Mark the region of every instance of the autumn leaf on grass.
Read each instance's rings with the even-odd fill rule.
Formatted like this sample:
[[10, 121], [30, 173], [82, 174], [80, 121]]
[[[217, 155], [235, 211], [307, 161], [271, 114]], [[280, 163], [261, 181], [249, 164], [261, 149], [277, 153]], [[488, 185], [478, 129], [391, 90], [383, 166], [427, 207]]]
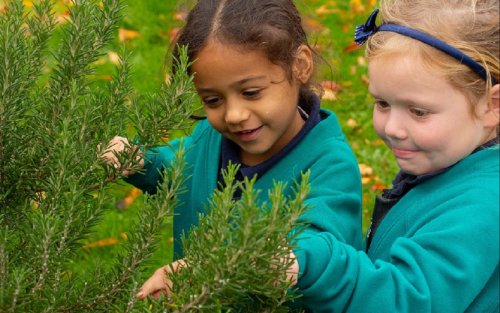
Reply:
[[57, 16], [56, 21], [59, 24], [63, 24], [69, 21], [70, 19], [70, 12], [68, 11], [64, 11], [59, 15]]
[[23, 5], [27, 8], [32, 8], [33, 6], [33, 2], [30, 0], [23, 0]]
[[368, 183], [372, 180], [373, 176], [373, 169], [369, 166], [365, 164], [361, 163], [358, 164], [360, 172], [360, 173], [362, 177], [362, 184], [364, 185]]
[[347, 127], [351, 128], [352, 129], [357, 127], [358, 126], [358, 122], [354, 119], [353, 118], [349, 118], [347, 122], [346, 123]]
[[325, 4], [321, 6], [315, 10], [316, 15], [320, 16], [332, 14], [339, 13], [340, 11], [339, 9], [333, 8], [329, 8], [329, 6]]
[[109, 81], [113, 80], [113, 76], [109, 75], [95, 75], [94, 77], [96, 80]]
[[119, 40], [120, 42], [124, 42], [128, 41], [132, 39], [138, 38], [140, 35], [140, 33], [138, 31], [125, 29], [124, 28], [120, 28], [119, 31]]
[[120, 55], [118, 53], [111, 51], [109, 51], [107, 55], [108, 60], [113, 64], [116, 65], [120, 65], [121, 61]]
[[182, 22], [186, 22], [188, 14], [189, 14], [189, 10], [188, 6], [184, 5], [177, 9], [179, 10], [174, 11], [173, 16], [174, 20]]
[[[86, 244], [82, 247], [84, 250], [88, 250], [92, 248], [94, 248], [110, 246], [118, 244], [121, 241], [115, 237], [111, 237], [99, 240]], [[127, 239], [127, 234], [125, 233], [121, 233], [120, 236], [123, 240]]]
[[353, 52], [362, 48], [362, 47], [358, 45], [358, 44], [353, 41], [350, 45], [346, 46], [343, 50], [344, 52], [349, 53]]
[[364, 5], [362, 0], [351, 0], [350, 3], [352, 11], [356, 14], [362, 13], [366, 11], [366, 6]]
[[364, 84], [368, 86], [369, 84], [369, 77], [367, 75], [363, 74], [362, 76], [361, 74], [361, 79]]
[[386, 188], [388, 187], [383, 184], [379, 182], [374, 183], [371, 187], [371, 190], [376, 191], [380, 191], [378, 192], [385, 190], [383, 189], [388, 189]]
[[335, 82], [331, 81], [322, 81], [320, 84], [323, 89], [324, 92], [322, 98], [326, 100], [336, 100], [338, 92], [340, 92], [342, 88], [340, 85]]
[[330, 30], [315, 19], [308, 18], [304, 18], [303, 21], [303, 26], [308, 32], [313, 33], [326, 33]]
[[130, 192], [124, 198], [120, 200], [116, 203], [116, 208], [120, 209], [124, 209], [131, 205], [140, 194], [141, 193], [140, 189], [136, 188], [132, 188]]
[[118, 239], [114, 237], [110, 237], [110, 238], [103, 239], [93, 242], [87, 244], [82, 247], [85, 250], [91, 249], [92, 248], [108, 246], [115, 245], [119, 243], [119, 241]]

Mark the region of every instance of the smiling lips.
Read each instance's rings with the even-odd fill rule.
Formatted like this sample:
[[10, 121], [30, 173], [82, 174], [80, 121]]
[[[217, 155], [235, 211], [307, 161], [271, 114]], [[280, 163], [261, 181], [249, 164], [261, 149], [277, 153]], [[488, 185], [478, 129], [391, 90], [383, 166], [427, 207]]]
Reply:
[[392, 147], [391, 149], [396, 158], [408, 158], [414, 155], [417, 151], [418, 150], [405, 150]]
[[259, 127], [254, 129], [241, 131], [237, 132], [234, 133], [240, 141], [246, 142], [251, 141], [256, 139], [262, 128], [262, 126]]

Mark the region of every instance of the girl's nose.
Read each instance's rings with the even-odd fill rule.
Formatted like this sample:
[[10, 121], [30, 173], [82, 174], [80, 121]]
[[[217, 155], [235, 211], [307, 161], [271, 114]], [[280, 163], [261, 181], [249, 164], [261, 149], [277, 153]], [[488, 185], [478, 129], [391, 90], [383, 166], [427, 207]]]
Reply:
[[227, 124], [239, 124], [244, 121], [248, 119], [250, 116], [250, 111], [246, 108], [245, 104], [240, 101], [238, 101], [227, 99], [226, 102], [225, 120]]
[[388, 114], [385, 125], [384, 129], [385, 133], [386, 136], [391, 138], [401, 140], [406, 138], [407, 136], [406, 126], [406, 122], [404, 118], [405, 117], [400, 114], [395, 113], [397, 112], [392, 112]]

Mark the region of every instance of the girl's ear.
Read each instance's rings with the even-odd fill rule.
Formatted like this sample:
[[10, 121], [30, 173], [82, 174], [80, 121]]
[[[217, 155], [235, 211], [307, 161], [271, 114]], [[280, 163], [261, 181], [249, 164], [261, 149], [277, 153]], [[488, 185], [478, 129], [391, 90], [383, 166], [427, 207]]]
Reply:
[[312, 76], [314, 60], [313, 53], [310, 48], [306, 45], [301, 45], [297, 50], [296, 56], [293, 65], [293, 74], [298, 80], [304, 84], [306, 84]]
[[490, 90], [490, 97], [489, 106], [485, 113], [485, 126], [495, 128], [499, 127], [500, 117], [500, 84], [495, 84]]

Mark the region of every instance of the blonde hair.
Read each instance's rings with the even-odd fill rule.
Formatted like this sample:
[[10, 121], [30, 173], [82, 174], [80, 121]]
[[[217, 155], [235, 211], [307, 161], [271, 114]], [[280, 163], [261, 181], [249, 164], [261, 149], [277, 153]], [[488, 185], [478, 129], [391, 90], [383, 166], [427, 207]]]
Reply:
[[467, 66], [462, 64], [452, 57], [439, 50], [417, 40], [391, 32], [378, 32], [369, 38], [366, 48], [366, 55], [369, 60], [383, 56], [399, 53], [415, 56], [430, 70], [448, 80], [452, 86], [464, 92], [472, 106], [488, 93], [492, 85], [491, 76], [499, 82], [500, 74], [499, 63], [500, 45], [499, 0], [380, 0], [380, 11], [383, 23], [388, 23], [406, 26], [428, 34], [439, 39], [460, 50], [482, 65], [487, 71], [488, 81], [483, 80]]

